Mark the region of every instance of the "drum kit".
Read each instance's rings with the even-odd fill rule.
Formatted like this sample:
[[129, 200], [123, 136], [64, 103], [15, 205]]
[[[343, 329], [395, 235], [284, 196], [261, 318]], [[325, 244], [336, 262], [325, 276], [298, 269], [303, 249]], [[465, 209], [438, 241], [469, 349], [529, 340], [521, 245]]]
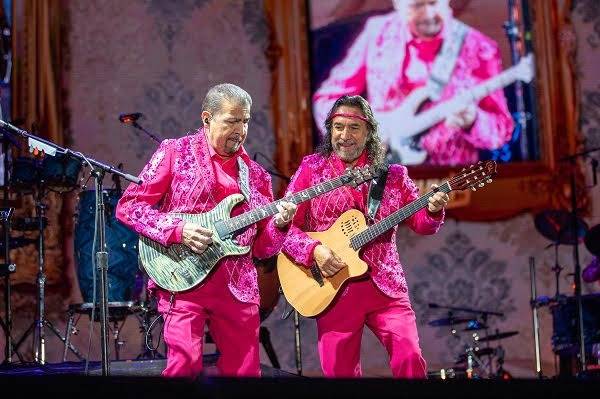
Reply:
[[[450, 335], [459, 342], [460, 351], [456, 355], [454, 365], [435, 371], [430, 372], [430, 377], [444, 379], [512, 379], [511, 374], [504, 369], [505, 350], [500, 343], [504, 339], [517, 335], [519, 331], [500, 331], [496, 329], [494, 333], [490, 333], [489, 322], [490, 316], [497, 317], [502, 317], [504, 313], [464, 307], [456, 307], [430, 303], [428, 307], [436, 309], [445, 309], [446, 317], [431, 320], [428, 325], [434, 327], [447, 328]], [[490, 346], [491, 342], [494, 346]]]
[[[86, 190], [82, 184], [83, 166], [80, 160], [70, 156], [57, 154], [56, 156], [46, 156], [40, 159], [35, 157], [17, 157], [11, 161], [10, 156], [6, 156], [4, 193], [5, 205], [11, 197], [20, 199], [11, 204], [23, 204], [22, 197], [31, 195], [35, 203], [35, 217], [15, 217], [3, 224], [6, 239], [0, 241], [0, 245], [7, 260], [10, 250], [38, 244], [37, 302], [35, 320], [14, 345], [11, 335], [11, 325], [10, 304], [7, 305], [6, 322], [1, 320], [6, 338], [5, 362], [10, 362], [14, 353], [23, 361], [19, 349], [29, 336], [33, 335], [33, 357], [35, 362], [42, 364], [46, 362], [45, 355], [46, 329], [55, 334], [65, 345], [65, 357], [68, 349], [81, 359], [81, 355], [69, 340], [71, 334], [77, 331], [72, 324], [72, 314], [95, 314], [97, 319], [99, 304], [100, 279], [96, 272], [94, 246], [95, 216], [96, 202], [94, 190]], [[79, 189], [77, 212], [75, 216], [74, 235], [75, 260], [78, 280], [84, 303], [70, 305], [67, 330], [64, 335], [46, 318], [46, 274], [44, 233], [49, 226], [45, 202], [49, 193], [65, 194]], [[118, 222], [115, 216], [115, 206], [121, 195], [119, 176], [113, 175], [114, 188], [103, 190], [105, 206], [105, 229], [106, 245], [110, 254], [108, 265], [108, 299], [109, 321], [123, 321], [127, 315], [137, 315], [145, 333], [149, 335], [150, 317], [156, 316], [156, 304], [143, 296], [146, 279], [138, 267], [137, 234]], [[162, 357], [155, 348], [150, 353], [144, 348], [144, 357]], [[10, 299], [10, 281], [6, 272], [5, 297]], [[113, 336], [117, 336], [118, 327], [114, 324]], [[16, 271], [16, 265], [12, 265], [11, 275]], [[115, 350], [118, 357], [118, 347], [115, 343]]]
[[[588, 284], [600, 280], [600, 225], [589, 228], [586, 222], [578, 217], [574, 217], [572, 213], [564, 210], [547, 210], [539, 213], [534, 217], [534, 224], [536, 229], [542, 236], [551, 241], [547, 248], [554, 247], [555, 262], [551, 269], [555, 274], [555, 295], [551, 297], [537, 296], [535, 292], [535, 281], [532, 281], [532, 296], [531, 305], [534, 310], [543, 306], [548, 306], [551, 312], [553, 321], [552, 350], [559, 359], [559, 376], [572, 376], [587, 366], [600, 364], [600, 294], [581, 295], [581, 333], [579, 337], [579, 315], [577, 292], [570, 296], [560, 294], [560, 273], [564, 268], [558, 263], [558, 246], [563, 245], [576, 247], [582, 243], [594, 258], [581, 272], [581, 279]], [[582, 341], [585, 364], [577, 367], [576, 363], [581, 361], [581, 345]], [[534, 312], [534, 325], [537, 324], [537, 316]], [[539, 327], [534, 326], [534, 331]], [[541, 369], [537, 372], [541, 375]], [[536, 353], [540, 351], [537, 347]]]

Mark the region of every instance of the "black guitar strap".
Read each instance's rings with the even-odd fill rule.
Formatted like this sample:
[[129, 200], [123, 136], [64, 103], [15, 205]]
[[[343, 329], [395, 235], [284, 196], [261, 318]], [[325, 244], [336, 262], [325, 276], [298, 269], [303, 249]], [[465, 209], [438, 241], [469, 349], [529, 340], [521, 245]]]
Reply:
[[389, 165], [384, 165], [383, 170], [379, 176], [371, 181], [369, 188], [369, 192], [367, 202], [367, 215], [372, 222], [374, 219], [382, 199], [385, 186], [389, 169]]

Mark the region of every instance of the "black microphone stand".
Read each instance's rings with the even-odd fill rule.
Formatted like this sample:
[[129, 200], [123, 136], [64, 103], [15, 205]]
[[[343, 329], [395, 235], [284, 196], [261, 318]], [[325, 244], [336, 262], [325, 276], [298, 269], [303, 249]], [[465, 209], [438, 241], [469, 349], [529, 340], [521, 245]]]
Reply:
[[106, 173], [110, 173], [115, 174], [129, 181], [137, 184], [141, 184], [141, 180], [134, 176], [123, 172], [113, 166], [105, 164], [84, 155], [80, 152], [76, 152], [66, 148], [61, 147], [47, 140], [41, 138], [2, 120], [0, 120], [0, 127], [22, 136], [28, 138], [29, 147], [37, 149], [48, 155], [54, 156], [58, 153], [68, 156], [75, 157], [91, 167], [91, 174], [95, 177], [96, 200], [96, 211], [98, 218], [98, 223], [96, 227], [99, 231], [99, 243], [96, 255], [97, 267], [100, 273], [100, 279], [101, 287], [100, 291], [101, 341], [102, 375], [107, 376], [110, 372], [108, 357], [108, 302], [107, 298], [108, 288], [107, 270], [108, 268], [108, 255], [105, 237], [105, 229], [104, 204], [102, 182]]
[[567, 156], [560, 159], [561, 162], [571, 162], [571, 227], [573, 236], [575, 240], [573, 247], [574, 267], [574, 279], [576, 306], [577, 323], [579, 347], [579, 359], [581, 364], [580, 371], [583, 372], [587, 371], [585, 347], [585, 343], [582, 306], [581, 279], [581, 267], [579, 261], [579, 245], [577, 211], [577, 196], [575, 170], [578, 157], [585, 157], [589, 154], [600, 150], [600, 147], [597, 147]]
[[[302, 372], [301, 343], [301, 335], [299, 314], [297, 310], [293, 309], [294, 315], [293, 319], [294, 327], [294, 348], [295, 360], [297, 375], [301, 376], [303, 371]], [[287, 176], [283, 175], [280, 171], [276, 171], [269, 169], [265, 167], [265, 169], [270, 175], [278, 177], [284, 180], [288, 185], [291, 179]], [[256, 161], [258, 156], [260, 156], [267, 161], [273, 169], [277, 170], [276, 166], [273, 164], [272, 160], [265, 155], [261, 152], [256, 152], [253, 157], [253, 160]], [[283, 314], [281, 319], [285, 319], [290, 316], [291, 311]], [[279, 288], [280, 293], [282, 292], [280, 286]]]
[[[140, 125], [138, 124], [136, 120], [135, 120], [130, 123], [129, 124], [145, 133], [156, 142], [159, 143], [162, 141], [155, 135], [144, 128]], [[122, 122], [125, 123], [127, 122]]]

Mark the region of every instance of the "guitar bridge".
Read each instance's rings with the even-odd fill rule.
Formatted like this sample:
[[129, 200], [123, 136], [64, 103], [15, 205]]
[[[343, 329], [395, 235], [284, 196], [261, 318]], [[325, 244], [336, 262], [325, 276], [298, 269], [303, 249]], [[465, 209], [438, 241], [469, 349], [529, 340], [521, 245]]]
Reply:
[[313, 263], [313, 264], [310, 269], [313, 277], [318, 283], [320, 287], [324, 286], [324, 283], [322, 275], [316, 263]]

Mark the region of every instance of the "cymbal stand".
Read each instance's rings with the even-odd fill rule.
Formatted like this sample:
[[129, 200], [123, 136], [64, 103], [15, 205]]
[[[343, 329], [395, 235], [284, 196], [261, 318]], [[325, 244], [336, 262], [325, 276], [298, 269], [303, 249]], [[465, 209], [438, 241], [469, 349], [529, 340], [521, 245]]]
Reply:
[[[536, 276], [535, 264], [535, 260], [532, 256], [529, 259], [530, 272], [531, 290], [531, 298], [532, 318], [534, 337], [535, 360], [536, 372], [538, 378], [543, 378], [543, 375], [541, 366], [540, 349], [539, 326], [538, 316], [537, 309], [539, 305], [537, 303]], [[557, 286], [557, 297], [558, 295], [558, 284]], [[557, 279], [557, 285], [558, 283], [558, 277]]]
[[[462, 337], [457, 333], [457, 330], [452, 323], [450, 326], [452, 336], [459, 341], [464, 348], [467, 360], [467, 368], [466, 372], [467, 374], [467, 378], [471, 379], [476, 376], [473, 370], [475, 365], [476, 364], [482, 368], [484, 368], [484, 364], [475, 352], [473, 345], [465, 343]], [[447, 317], [452, 318], [452, 313], [450, 310]]]
[[4, 290], [5, 320], [0, 317], [0, 324], [5, 336], [5, 354], [3, 363], [11, 363], [13, 350], [12, 331], [11, 283], [9, 275], [15, 271], [15, 265], [10, 263], [10, 219], [12, 215], [13, 208], [9, 208], [9, 157], [10, 157], [7, 137], [1, 132], [2, 138], [2, 151], [4, 172], [3, 181], [3, 209], [2, 222], [4, 230], [4, 263], [0, 272], [0, 276], [4, 276], [5, 282]]
[[555, 249], [555, 264], [552, 268], [551, 270], [555, 273], [555, 279], [556, 289], [555, 298], [558, 298], [560, 293], [559, 292], [559, 278], [560, 274], [563, 269], [563, 267], [559, 265], [558, 260], [558, 250], [559, 242], [555, 242], [553, 245]]
[[[45, 252], [44, 227], [45, 211], [47, 207], [43, 202], [45, 191], [44, 183], [41, 181], [37, 188], [35, 204], [38, 223], [39, 236], [38, 241], [38, 265], [37, 284], [38, 292], [36, 314], [36, 318], [20, 339], [16, 345], [15, 350], [22, 344], [30, 333], [33, 333], [33, 348], [34, 362], [41, 364], [46, 364], [46, 340], [45, 327], [49, 328], [64, 344], [67, 340], [46, 317], [45, 303], [46, 291]], [[76, 349], [69, 343], [69, 348], [75, 353], [77, 353]]]

